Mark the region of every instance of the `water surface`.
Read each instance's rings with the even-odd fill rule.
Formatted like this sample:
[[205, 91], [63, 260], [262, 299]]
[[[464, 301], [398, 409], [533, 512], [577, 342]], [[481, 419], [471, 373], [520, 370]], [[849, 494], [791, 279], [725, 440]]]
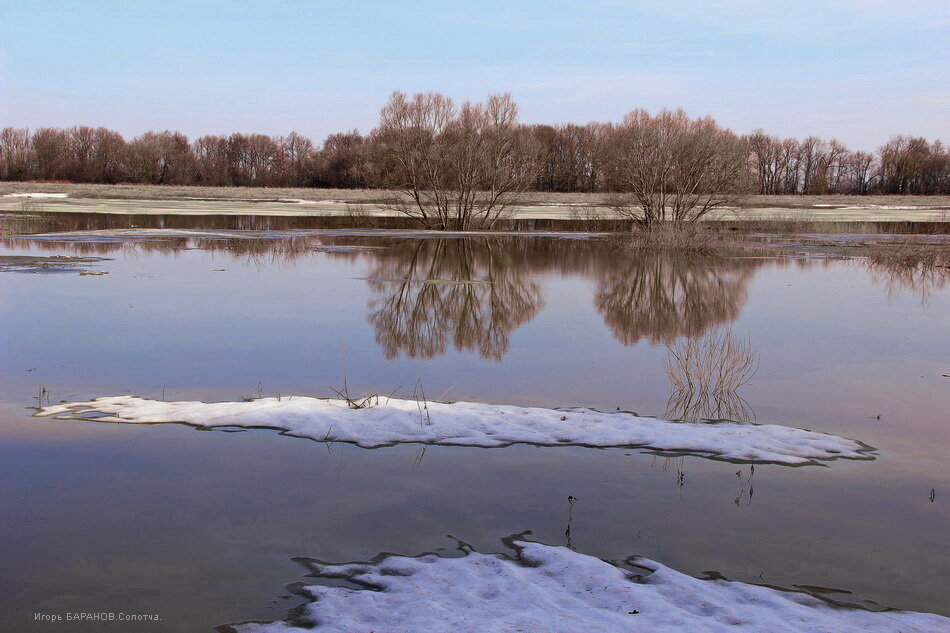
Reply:
[[[303, 556], [335, 561], [365, 559], [383, 551], [411, 554], [456, 546], [449, 534], [483, 551], [501, 551], [500, 538], [529, 529], [537, 540], [613, 560], [639, 553], [693, 575], [712, 569], [732, 579], [779, 585], [835, 588], [840, 601], [949, 613], [950, 563], [945, 556], [950, 447], [950, 286], [945, 275], [876, 267], [836, 250], [729, 251], [688, 257], [630, 251], [612, 238], [585, 235], [440, 237], [415, 233], [304, 230], [270, 224], [262, 231], [189, 227], [190, 232], [95, 232], [95, 218], [84, 218], [81, 234], [8, 237], [0, 241], [0, 258], [35, 258], [35, 270], [0, 269], [0, 628], [24, 631], [111, 629], [34, 623], [33, 612], [106, 611], [160, 614], [161, 623], [127, 625], [134, 631], [198, 631], [235, 621], [280, 619], [301, 600], [284, 588], [306, 574], [291, 558]], [[723, 463], [692, 456], [658, 456], [627, 449], [516, 446], [494, 449], [400, 446], [371, 450], [323, 444], [266, 431], [202, 432], [180, 425], [136, 426], [33, 418], [35, 404], [130, 393], [155, 398], [221, 400], [280, 394], [330, 395], [330, 387], [385, 394], [422, 383], [429, 398], [554, 407], [585, 406], [667, 417], [670, 386], [664, 366], [668, 344], [725, 330], [748, 339], [758, 351], [758, 372], [740, 391], [752, 419], [848, 436], [876, 447], [874, 459], [801, 467]], [[568, 527], [568, 495], [578, 498]], [[85, 257], [66, 266], [50, 257]]]

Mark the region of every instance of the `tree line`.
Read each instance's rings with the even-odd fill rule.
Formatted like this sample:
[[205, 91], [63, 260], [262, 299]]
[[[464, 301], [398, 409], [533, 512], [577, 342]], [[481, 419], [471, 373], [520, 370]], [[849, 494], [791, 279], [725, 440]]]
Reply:
[[[226, 136], [208, 135], [192, 140], [177, 131], [148, 132], [130, 139], [103, 127], [41, 128], [35, 130], [7, 128], [0, 131], [0, 181], [46, 180], [85, 183], [133, 183], [224, 186], [376, 188], [412, 189], [431, 192], [453, 187], [437, 186], [431, 179], [471, 179], [490, 172], [482, 186], [516, 187], [523, 190], [562, 192], [622, 192], [649, 177], [672, 177], [709, 160], [741, 162], [740, 174], [746, 192], [772, 195], [817, 194], [950, 194], [950, 151], [941, 141], [897, 135], [873, 152], [850, 150], [838, 140], [781, 138], [758, 130], [742, 137], [722, 129], [709, 117], [692, 121], [682, 113], [666, 112], [668, 129], [690, 124], [700, 127], [680, 139], [678, 149], [646, 142], [649, 134], [666, 134], [661, 130], [643, 132], [651, 115], [635, 110], [619, 123], [528, 125], [517, 123], [515, 106], [507, 96], [493, 96], [484, 104], [466, 104], [458, 110], [446, 96], [429, 94], [389, 102], [382, 112], [379, 126], [366, 136], [355, 131], [332, 134], [319, 146], [296, 131], [284, 136], [236, 133]], [[653, 170], [653, 158], [662, 158], [670, 173], [658, 176]], [[434, 207], [448, 214], [447, 200], [433, 200]]]

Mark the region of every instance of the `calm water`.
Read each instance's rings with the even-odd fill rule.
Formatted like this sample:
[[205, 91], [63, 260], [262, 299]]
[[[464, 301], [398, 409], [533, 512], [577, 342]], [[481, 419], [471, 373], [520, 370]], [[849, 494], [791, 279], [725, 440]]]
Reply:
[[[272, 230], [266, 232], [104, 233], [0, 239], [0, 631], [208, 631], [228, 622], [281, 619], [301, 600], [284, 588], [307, 573], [291, 557], [306, 556], [333, 561], [365, 559], [384, 551], [409, 554], [455, 547], [451, 535], [485, 551], [501, 551], [500, 538], [528, 529], [545, 544], [567, 544], [568, 494], [577, 498], [568, 537], [578, 551], [613, 560], [639, 553], [694, 575], [712, 569], [732, 579], [776, 585], [835, 588], [834, 599], [950, 614], [950, 559], [945, 553], [950, 525], [950, 281], [942, 271], [926, 275], [788, 247], [776, 257], [756, 251], [686, 258], [632, 253], [609, 238], [581, 236], [431, 238], [392, 233]], [[165, 399], [231, 400], [263, 393], [326, 395], [346, 379], [352, 392], [410, 390], [421, 379], [430, 398], [544, 406], [590, 406], [666, 417], [670, 386], [664, 367], [667, 344], [723, 328], [749, 339], [758, 351], [760, 369], [740, 393], [756, 421], [791, 425], [852, 437], [876, 447], [875, 459], [792, 468], [644, 454], [635, 450], [516, 446], [500, 449], [399, 446], [373, 450], [325, 445], [268, 431], [202, 432], [179, 425], [133, 426], [33, 418], [31, 408], [47, 389], [50, 402], [129, 393]], [[33, 622], [33, 612], [114, 611], [160, 614], [159, 624], [75, 626]], [[89, 261], [43, 259], [79, 255]]]

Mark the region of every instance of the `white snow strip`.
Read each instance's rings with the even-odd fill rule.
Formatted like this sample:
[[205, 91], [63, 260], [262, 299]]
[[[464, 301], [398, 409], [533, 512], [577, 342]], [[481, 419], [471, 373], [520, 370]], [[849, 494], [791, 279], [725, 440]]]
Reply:
[[494, 447], [520, 443], [543, 445], [577, 445], [597, 447], [646, 447], [659, 450], [692, 453], [724, 460], [773, 462], [793, 465], [834, 458], [867, 458], [868, 446], [851, 439], [784, 426], [732, 423], [679, 423], [638, 416], [628, 413], [603, 413], [588, 409], [560, 410], [497, 405], [469, 402], [443, 403], [381, 397], [372, 407], [353, 409], [343, 400], [302, 397], [264, 398], [251, 401], [208, 403], [192, 401], [164, 402], [126, 395], [44, 407], [37, 415], [64, 418], [90, 418], [104, 422], [143, 423], [180, 422], [202, 427], [276, 428], [292, 435], [323, 441], [350, 442], [366, 448], [403, 443], [418, 443]]
[[938, 615], [897, 611], [876, 612], [833, 606], [810, 595], [724, 580], [700, 580], [641, 557], [629, 561], [644, 570], [642, 575], [565, 548], [520, 541], [513, 542], [521, 551], [517, 558], [471, 552], [461, 558], [445, 558], [430, 554], [415, 558], [392, 555], [372, 563], [328, 564], [312, 563], [317, 576], [343, 578], [375, 589], [358, 589], [320, 585], [305, 588], [315, 599], [296, 622], [302, 628], [283, 622], [237, 625], [238, 633], [286, 633], [297, 631], [364, 633], [581, 633], [645, 632], [654, 633], [749, 633], [934, 633], [950, 630], [950, 619]]
[[924, 210], [937, 209], [942, 208], [938, 205], [887, 205], [869, 204], [867, 205], [860, 205], [842, 206], [840, 210], [849, 211], [876, 210]]
[[38, 198], [65, 198], [69, 195], [66, 193], [13, 193], [11, 194], [5, 194], [9, 197]]
[[347, 200], [334, 200], [330, 199], [324, 200], [313, 200], [294, 198], [281, 198], [278, 202], [290, 203], [319, 205], [338, 204], [347, 204]]

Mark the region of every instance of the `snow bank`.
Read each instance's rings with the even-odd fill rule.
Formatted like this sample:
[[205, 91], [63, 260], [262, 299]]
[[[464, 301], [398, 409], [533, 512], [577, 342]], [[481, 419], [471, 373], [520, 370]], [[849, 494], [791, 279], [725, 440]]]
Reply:
[[323, 441], [350, 442], [366, 448], [403, 443], [418, 443], [491, 447], [522, 443], [541, 445], [577, 445], [597, 447], [643, 447], [660, 450], [693, 453], [718, 459], [801, 464], [820, 459], [845, 458], [866, 458], [869, 447], [855, 440], [783, 426], [732, 423], [678, 423], [637, 416], [627, 413], [603, 413], [588, 409], [561, 410], [495, 405], [470, 402], [442, 403], [380, 397], [374, 407], [351, 409], [344, 400], [302, 397], [264, 398], [251, 401], [210, 403], [189, 401], [167, 402], [128, 396], [118, 396], [45, 407], [37, 415], [64, 418], [79, 417], [111, 422], [148, 423], [180, 422], [202, 427], [274, 428], [292, 435]]
[[13, 193], [11, 194], [5, 194], [9, 197], [38, 198], [65, 198], [69, 195], [66, 193]]
[[711, 633], [728, 632], [783, 633], [890, 633], [933, 633], [950, 630], [950, 619], [935, 615], [910, 612], [876, 612], [832, 606], [810, 595], [730, 581], [697, 579], [641, 557], [628, 562], [645, 569], [639, 575], [597, 559], [565, 548], [515, 540], [518, 556], [486, 555], [471, 551], [461, 558], [444, 558], [431, 554], [415, 558], [391, 555], [370, 563], [332, 564], [312, 563], [317, 576], [346, 579], [369, 588], [363, 589], [318, 585], [304, 589], [314, 598], [297, 622], [303, 629], [283, 622], [237, 625], [238, 633], [282, 633], [294, 631], [345, 631], [349, 633], [510, 633], [600, 633], [630, 631]]

